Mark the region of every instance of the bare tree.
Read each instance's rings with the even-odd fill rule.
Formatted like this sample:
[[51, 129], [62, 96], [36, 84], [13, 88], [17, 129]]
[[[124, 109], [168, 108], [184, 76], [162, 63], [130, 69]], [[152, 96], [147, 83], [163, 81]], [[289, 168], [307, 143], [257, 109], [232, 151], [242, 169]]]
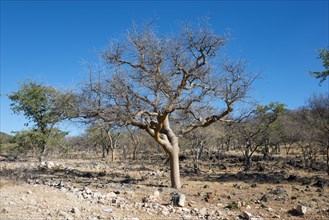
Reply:
[[111, 161], [114, 162], [114, 158], [115, 150], [117, 147], [117, 143], [119, 139], [120, 135], [120, 131], [118, 131], [113, 127], [106, 123], [102, 123], [98, 122], [98, 124], [94, 124], [87, 130], [89, 134], [89, 141], [93, 143], [90, 143], [95, 146], [100, 146], [102, 150], [102, 158], [106, 158], [110, 153], [111, 150]]
[[321, 149], [326, 149], [326, 156], [327, 172], [329, 176], [329, 94], [327, 93], [328, 94], [324, 94], [316, 95], [310, 98], [308, 102], [308, 108], [311, 109], [311, 115], [312, 113], [314, 119], [312, 124], [315, 129], [316, 127], [316, 137], [315, 141], [319, 144]]
[[195, 130], [191, 132], [186, 136], [189, 140], [188, 143], [192, 153], [193, 163], [195, 175], [200, 173], [200, 160], [202, 157], [206, 147], [209, 145], [212, 137], [210, 137], [209, 132], [205, 131], [202, 132], [201, 130]]
[[132, 159], [135, 160], [137, 159], [137, 152], [141, 142], [140, 137], [138, 137], [137, 131], [135, 129], [131, 129], [129, 126], [127, 129], [130, 137], [133, 143], [134, 148], [133, 151]]
[[105, 121], [118, 121], [123, 124], [137, 127], [147, 132], [163, 149], [168, 155], [170, 160], [171, 180], [171, 186], [176, 189], [181, 187], [179, 167], [179, 137], [200, 127], [206, 127], [218, 121], [227, 121], [227, 117], [233, 110], [233, 106], [239, 101], [244, 100], [247, 96], [255, 77], [246, 70], [247, 64], [242, 60], [219, 59], [218, 53], [227, 41], [226, 37], [215, 34], [207, 23], [196, 25], [185, 25], [180, 34], [173, 36], [160, 36], [156, 34], [151, 25], [146, 25], [141, 28], [134, 27], [128, 33], [125, 39], [111, 42], [108, 47], [101, 54], [107, 65], [106, 74], [100, 74], [99, 80], [90, 80], [89, 90], [84, 97], [94, 108], [86, 107], [89, 117], [101, 118]]
[[312, 166], [319, 155], [326, 155], [327, 171], [329, 175], [329, 112], [329, 98], [328, 94], [320, 94], [312, 96], [308, 101], [306, 105], [299, 111], [296, 120], [298, 120], [300, 128], [300, 134], [298, 143], [301, 148], [303, 155], [306, 168]]

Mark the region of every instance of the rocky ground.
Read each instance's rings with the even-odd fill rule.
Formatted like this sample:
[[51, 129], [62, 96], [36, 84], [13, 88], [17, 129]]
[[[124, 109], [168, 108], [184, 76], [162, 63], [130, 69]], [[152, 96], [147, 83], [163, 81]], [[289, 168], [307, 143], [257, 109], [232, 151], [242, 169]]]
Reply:
[[1, 173], [0, 190], [0, 219], [117, 219], [138, 220], [145, 219], [271, 219], [329, 219], [329, 181], [324, 172], [307, 172], [290, 167], [283, 168], [273, 161], [275, 169], [269, 168], [260, 169], [243, 172], [241, 167], [228, 158], [225, 163], [210, 167], [208, 162], [204, 162], [201, 167], [202, 172], [197, 175], [192, 173], [188, 161], [182, 161], [181, 168], [183, 187], [179, 190], [169, 188], [169, 174], [167, 166], [157, 159], [153, 160], [124, 163], [119, 162], [113, 163], [96, 159], [92, 160], [58, 160], [41, 165], [33, 161], [21, 160], [12, 161], [4, 160], [0, 162]]

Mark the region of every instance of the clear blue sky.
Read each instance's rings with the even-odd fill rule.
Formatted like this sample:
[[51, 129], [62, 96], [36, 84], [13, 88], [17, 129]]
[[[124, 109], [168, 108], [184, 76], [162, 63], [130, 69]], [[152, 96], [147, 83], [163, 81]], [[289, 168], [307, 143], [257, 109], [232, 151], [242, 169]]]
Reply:
[[[316, 59], [317, 55], [316, 49], [328, 47], [328, 22], [329, 18], [328, 11], [329, 5], [328, 1], [211, 1], [5, 1], [1, 1], [1, 94], [7, 94], [18, 89], [19, 82], [29, 79], [37, 80], [61, 88], [70, 87], [87, 77], [84, 61], [92, 63], [98, 62], [97, 52], [105, 47], [109, 40], [122, 36], [131, 25], [132, 20], [139, 22], [145, 19], [159, 17], [156, 24], [162, 33], [170, 32], [176, 28], [179, 21], [195, 20], [199, 17], [208, 16], [215, 32], [220, 33], [230, 32], [231, 38], [227, 51], [231, 56], [240, 56], [249, 61], [252, 70], [262, 71], [262, 79], [256, 83], [254, 97], [262, 103], [266, 104], [271, 101], [278, 101], [286, 104], [288, 108], [295, 109], [303, 105], [308, 97], [314, 93], [328, 92], [328, 81], [319, 88], [318, 81], [309, 77], [307, 73], [312, 70], [317, 71], [323, 70], [321, 61]], [[1, 96], [1, 131], [8, 133], [22, 129], [26, 120], [11, 113], [9, 106], [10, 102], [5, 96]]]

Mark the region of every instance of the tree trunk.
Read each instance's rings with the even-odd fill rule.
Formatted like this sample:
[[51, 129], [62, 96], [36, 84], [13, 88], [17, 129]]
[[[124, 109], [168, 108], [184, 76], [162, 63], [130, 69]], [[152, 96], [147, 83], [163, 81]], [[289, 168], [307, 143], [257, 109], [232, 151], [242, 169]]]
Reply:
[[106, 158], [106, 157], [108, 154], [108, 148], [103, 145], [102, 146], [102, 158]]
[[250, 170], [252, 161], [251, 158], [251, 156], [245, 156], [245, 171], [246, 171]]
[[111, 162], [114, 162], [114, 158], [115, 154], [114, 152], [114, 148], [112, 149], [111, 150]]
[[177, 146], [173, 146], [173, 148], [171, 152], [169, 153], [170, 165], [171, 187], [174, 188], [178, 189], [181, 188], [180, 174], [179, 161], [179, 147]]
[[249, 170], [251, 166], [252, 161], [251, 160], [252, 153], [250, 152], [251, 148], [251, 146], [250, 141], [247, 141], [246, 143], [244, 155], [245, 155], [245, 171]]
[[268, 155], [270, 154], [269, 151], [269, 146], [266, 144], [263, 148], [263, 159], [265, 160], [269, 160], [270, 156]]
[[46, 144], [47, 143], [43, 142], [41, 147], [39, 157], [39, 161], [40, 163], [44, 161], [46, 153]]
[[195, 156], [194, 167], [195, 174], [199, 174], [199, 156], [200, 152], [199, 154], [199, 148], [197, 147]]
[[133, 151], [133, 155], [132, 160], [136, 160], [137, 158], [137, 145], [135, 145]]

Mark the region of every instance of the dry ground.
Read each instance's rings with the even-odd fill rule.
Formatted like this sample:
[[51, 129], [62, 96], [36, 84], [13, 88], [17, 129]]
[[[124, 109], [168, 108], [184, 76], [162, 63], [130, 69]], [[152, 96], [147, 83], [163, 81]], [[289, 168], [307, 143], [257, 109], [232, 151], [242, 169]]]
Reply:
[[[200, 175], [193, 174], [190, 161], [186, 160], [181, 162], [181, 170], [183, 187], [179, 191], [169, 188], [169, 178], [168, 165], [163, 165], [161, 158], [156, 158], [125, 163], [118, 162], [112, 163], [97, 159], [54, 160], [55, 166], [49, 169], [42, 169], [38, 167], [36, 162], [31, 160], [11, 161], [0, 161], [0, 168], [0, 219], [136, 219], [261, 219], [329, 219], [329, 191], [328, 176], [323, 172], [307, 172], [290, 165], [280, 163], [283, 158], [278, 158], [267, 164], [258, 163], [257, 169], [244, 173], [238, 158], [228, 157], [209, 167], [209, 162], [203, 161]], [[184, 207], [173, 206], [171, 199], [175, 192], [185, 193], [186, 199]], [[298, 215], [290, 210], [299, 205], [306, 207], [306, 214]]]

